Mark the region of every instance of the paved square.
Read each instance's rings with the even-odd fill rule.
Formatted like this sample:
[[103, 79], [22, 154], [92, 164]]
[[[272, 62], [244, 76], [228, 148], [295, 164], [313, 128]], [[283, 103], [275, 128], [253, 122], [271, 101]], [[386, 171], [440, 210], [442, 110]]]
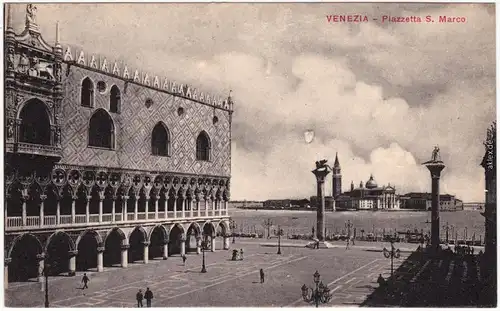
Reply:
[[[234, 306], [261, 307], [308, 306], [301, 300], [301, 284], [313, 285], [313, 275], [316, 270], [320, 272], [322, 281], [330, 287], [333, 297], [328, 305], [358, 305], [374, 290], [379, 273], [386, 277], [390, 276], [390, 260], [384, 258], [381, 252], [368, 251], [361, 246], [347, 250], [341, 248], [314, 250], [301, 247], [282, 247], [282, 255], [277, 255], [275, 247], [264, 247], [254, 241], [242, 240], [232, 245], [237, 249], [244, 248], [246, 258], [242, 261], [231, 261], [231, 251], [206, 252], [207, 273], [200, 273], [202, 255], [189, 255], [185, 267], [179, 257], [171, 257], [167, 260], [155, 260], [145, 265], [141, 263], [132, 264], [127, 268], [108, 268], [102, 273], [92, 272], [88, 274], [91, 280], [89, 289], [81, 290], [81, 272], [74, 277], [55, 277], [49, 279], [49, 298], [51, 307], [132, 307], [136, 306], [135, 295], [138, 290], [150, 287], [154, 294], [153, 307], [227, 307]], [[44, 295], [41, 284], [33, 283], [11, 283], [6, 293], [6, 307], [43, 307]], [[265, 272], [265, 284], [260, 284], [258, 271], [262, 268]], [[395, 268], [407, 257], [407, 253], [395, 262]]]

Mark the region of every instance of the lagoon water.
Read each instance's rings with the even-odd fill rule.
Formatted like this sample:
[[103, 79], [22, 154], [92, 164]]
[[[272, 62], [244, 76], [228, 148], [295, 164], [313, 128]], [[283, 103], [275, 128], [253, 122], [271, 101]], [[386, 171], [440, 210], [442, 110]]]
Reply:
[[[350, 211], [346, 212], [325, 212], [327, 234], [336, 232], [341, 233], [345, 228], [345, 224], [349, 220], [358, 233], [363, 230], [367, 233], [375, 231], [380, 233], [384, 230], [388, 232], [396, 230], [403, 231], [418, 229], [422, 229], [426, 232], [430, 230], [430, 217], [430, 212], [422, 211]], [[229, 213], [237, 226], [236, 232], [242, 232], [251, 233], [255, 231], [264, 232], [264, 221], [270, 219], [275, 227], [279, 225], [283, 228], [286, 234], [310, 234], [316, 223], [316, 211], [263, 210], [255, 210], [230, 208]], [[444, 237], [446, 232], [445, 225], [449, 223], [449, 232], [450, 238], [457, 233], [459, 238], [463, 238], [466, 234], [469, 239], [475, 234], [475, 240], [484, 239], [484, 217], [477, 211], [458, 211], [454, 212], [440, 212], [441, 231], [440, 235]]]

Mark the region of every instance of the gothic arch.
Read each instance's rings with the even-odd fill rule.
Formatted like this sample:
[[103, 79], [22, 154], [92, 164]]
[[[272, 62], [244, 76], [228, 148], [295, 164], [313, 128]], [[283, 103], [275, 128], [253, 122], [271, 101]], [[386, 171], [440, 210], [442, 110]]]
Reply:
[[88, 126], [88, 145], [94, 147], [114, 149], [115, 143], [115, 129], [114, 122], [112, 118], [106, 110], [99, 108], [92, 115], [89, 121]]
[[148, 238], [149, 236], [145, 229], [141, 226], [137, 226], [132, 230], [131, 230], [128, 237], [128, 241], [130, 241], [130, 238], [134, 232], [138, 231], [142, 233], [143, 237], [143, 241], [148, 241]]
[[165, 238], [168, 239], [169, 232], [168, 231], [165, 227], [166, 226], [161, 225], [157, 225], [153, 227], [152, 227], [147, 235], [147, 240], [150, 241], [151, 241], [151, 237], [156, 228], [159, 228], [163, 233]]
[[53, 239], [57, 236], [63, 236], [68, 239], [69, 250], [76, 250], [75, 244], [72, 239], [66, 232], [59, 230], [55, 232], [48, 238], [45, 248], [45, 253], [47, 253], [49, 245], [53, 242]]
[[196, 160], [203, 161], [210, 161], [211, 142], [210, 138], [207, 132], [205, 131], [201, 131], [196, 140]]
[[12, 242], [9, 248], [9, 250], [7, 254], [7, 258], [11, 258], [12, 252], [17, 243], [23, 239], [23, 238], [28, 237], [36, 241], [37, 245], [36, 244], [37, 248], [39, 254], [43, 253], [44, 248], [43, 248], [42, 244], [38, 238], [34, 235], [30, 233], [25, 233], [16, 237]]
[[18, 112], [18, 117], [21, 121], [19, 140], [23, 142], [45, 145], [51, 145], [51, 124], [53, 123], [51, 119], [51, 114], [46, 104], [41, 99], [33, 98], [24, 103]]
[[78, 249], [78, 246], [83, 237], [89, 233], [93, 235], [98, 245], [103, 245], [103, 241], [102, 238], [98, 232], [92, 229], [88, 229], [84, 231], [77, 237], [75, 244], [75, 249]]
[[[213, 235], [215, 236], [216, 232], [216, 228], [212, 222], [208, 221], [206, 222], [205, 222], [201, 228], [202, 228], [202, 234], [206, 233], [204, 232], [209, 232]], [[209, 228], [208, 230], [204, 228], [206, 227], [204, 226], [208, 226]]]
[[125, 243], [122, 244], [128, 244], [128, 239], [127, 235], [123, 232], [123, 230], [117, 227], [115, 227], [108, 230], [108, 232], [106, 234], [105, 240], [102, 242], [106, 243], [106, 241], [108, 238], [112, 233], [112, 232], [116, 231]]
[[81, 83], [80, 102], [81, 106], [86, 107], [92, 108], [94, 105], [94, 101], [95, 87], [93, 82], [89, 77], [85, 77], [82, 81]]
[[119, 89], [116, 85], [113, 85], [110, 90], [110, 102], [109, 111], [112, 113], [119, 113], [121, 110], [121, 93]]
[[151, 151], [153, 155], [162, 156], [166, 156], [170, 155], [170, 132], [167, 126], [161, 121], [156, 123], [152, 131], [151, 138]]

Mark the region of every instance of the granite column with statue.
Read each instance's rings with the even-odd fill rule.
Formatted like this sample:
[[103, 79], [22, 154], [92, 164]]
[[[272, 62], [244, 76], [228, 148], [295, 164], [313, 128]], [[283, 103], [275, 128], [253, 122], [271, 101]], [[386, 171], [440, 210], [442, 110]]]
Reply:
[[431, 245], [433, 249], [437, 249], [440, 244], [440, 218], [439, 214], [440, 202], [440, 193], [439, 184], [440, 180], [441, 172], [445, 167], [444, 163], [441, 161], [439, 153], [439, 147], [436, 146], [433, 151], [431, 160], [423, 163], [429, 170], [431, 175], [432, 183], [432, 192], [431, 199], [432, 197], [431, 210]]
[[[320, 244], [316, 244], [317, 247], [326, 248], [331, 247], [325, 240], [325, 182], [326, 176], [330, 173], [331, 169], [329, 167], [326, 163], [326, 160], [316, 161], [316, 169], [311, 172], [316, 176], [317, 188], [317, 220], [316, 237]], [[316, 242], [310, 243], [313, 248]]]

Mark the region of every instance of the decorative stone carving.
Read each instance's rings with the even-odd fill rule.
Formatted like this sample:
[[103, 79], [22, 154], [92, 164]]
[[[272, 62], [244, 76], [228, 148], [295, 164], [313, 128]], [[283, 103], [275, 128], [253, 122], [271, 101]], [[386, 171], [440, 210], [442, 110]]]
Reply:
[[37, 7], [33, 4], [28, 4], [26, 8], [26, 23], [27, 25], [32, 24], [36, 24], [36, 19]]
[[39, 60], [35, 55], [32, 59], [31, 63], [32, 63], [31, 67], [28, 73], [31, 77], [32, 76], [49, 79], [50, 80], [56, 80], [54, 76], [54, 64], [53, 64]]
[[21, 53], [18, 67], [17, 68], [18, 72], [25, 74], [27, 74], [29, 69], [30, 69], [30, 62], [28, 58], [25, 53]]
[[7, 136], [8, 140], [9, 138], [13, 138], [14, 132], [14, 123], [12, 119], [9, 119], [7, 122]]
[[60, 143], [61, 141], [61, 132], [60, 128], [57, 128], [55, 132], [55, 143], [56, 145]]
[[432, 156], [431, 161], [437, 162], [435, 161], [440, 161], [440, 150], [438, 146], [435, 146], [433, 152], [432, 151]]
[[52, 182], [57, 186], [63, 186], [66, 180], [66, 175], [64, 170], [61, 169], [57, 169], [53, 171], [52, 176]]
[[55, 64], [54, 67], [54, 76], [56, 81], [60, 83], [61, 81], [62, 83], [62, 72], [61, 65], [57, 64]]
[[14, 48], [10, 46], [8, 49], [7, 56], [7, 69], [10, 70], [15, 70], [15, 61]]

